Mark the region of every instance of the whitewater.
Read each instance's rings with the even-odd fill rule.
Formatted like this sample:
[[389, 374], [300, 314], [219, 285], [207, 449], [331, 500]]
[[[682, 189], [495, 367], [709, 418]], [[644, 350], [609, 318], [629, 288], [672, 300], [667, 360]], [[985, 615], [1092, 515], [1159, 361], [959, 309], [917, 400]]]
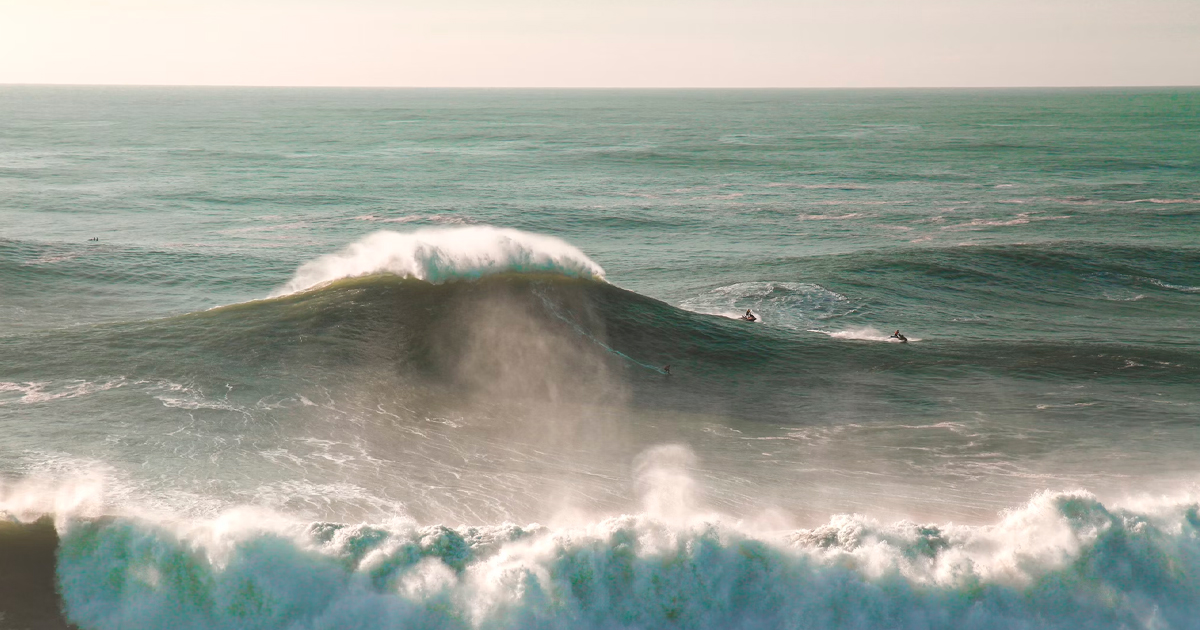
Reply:
[[287, 285], [271, 294], [275, 297], [302, 291], [340, 279], [375, 274], [385, 274], [420, 280], [435, 284], [455, 280], [469, 280], [499, 273], [546, 273], [603, 280], [604, 271], [579, 250], [560, 239], [508, 229], [484, 227], [420, 230], [410, 233], [379, 231], [351, 245], [343, 252], [322, 257], [301, 266]]
[[726, 91], [219, 90], [212, 89], [0, 87], [0, 628], [448, 628], [781, 628], [1200, 628], [1200, 392], [1200, 292], [1200, 164], [1197, 90]]

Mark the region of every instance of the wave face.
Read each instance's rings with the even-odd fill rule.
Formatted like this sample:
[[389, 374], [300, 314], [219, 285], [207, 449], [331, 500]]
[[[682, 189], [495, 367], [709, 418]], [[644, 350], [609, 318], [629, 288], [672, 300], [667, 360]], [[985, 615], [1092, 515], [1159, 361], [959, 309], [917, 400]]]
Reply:
[[[17, 420], [29, 414], [74, 426], [75, 440], [48, 449], [31, 433], [6, 445], [24, 475], [90, 465], [96, 454], [118, 450], [114, 473], [138, 480], [172, 498], [172, 509], [202, 515], [248, 502], [315, 519], [374, 522], [394, 513], [424, 523], [540, 521], [554, 516], [559, 502], [606, 513], [627, 508], [626, 467], [646, 444], [684, 441], [731, 473], [712, 483], [713, 504], [730, 515], [778, 509], [822, 520], [834, 512], [863, 511], [882, 517], [925, 513], [937, 519], [984, 519], [1043, 488], [1085, 487], [1098, 493], [1127, 491], [1121, 480], [1145, 474], [1156, 480], [1186, 478], [1193, 447], [1194, 384], [1200, 369], [1188, 347], [1113, 339], [990, 339], [977, 331], [1009, 315], [1030, 316], [1013, 305], [1040, 294], [1039, 306], [1097, 300], [1094, 289], [1071, 282], [1073, 274], [1121, 265], [1077, 247], [1069, 256], [1029, 247], [931, 249], [910, 257], [873, 253], [780, 263], [805, 266], [820, 282], [733, 284], [704, 292], [740, 307], [751, 299], [764, 318], [754, 324], [688, 310], [596, 279], [554, 273], [502, 272], [444, 284], [386, 273], [338, 279], [289, 295], [160, 319], [88, 326], [2, 339], [7, 354], [38, 368], [7, 373], [0, 383], [0, 413]], [[929, 290], [923, 273], [958, 277], [960, 303], [925, 301], [924, 321], [945, 320], [939, 337], [905, 330], [914, 344], [883, 343], [889, 330], [858, 325], [883, 309], [899, 309]], [[951, 322], [998, 291], [1007, 297], [983, 322]], [[830, 268], [872, 270], [854, 286], [829, 280]], [[1153, 298], [1168, 306], [1196, 299], [1193, 293], [1161, 287]], [[1146, 248], [1134, 250], [1144, 265], [1164, 266], [1169, 258]], [[1038, 283], [1021, 260], [1054, 270]], [[1183, 326], [1171, 308], [1141, 312]], [[1104, 460], [1111, 478], [1097, 479], [1091, 462]], [[837, 477], [838, 493], [810, 477]], [[185, 453], [190, 465], [179, 469], [174, 453]], [[993, 281], [1007, 267], [1011, 281]], [[820, 333], [798, 327], [817, 321]], [[109, 407], [121, 410], [115, 426]]]
[[603, 280], [604, 270], [575, 247], [558, 238], [501, 228], [478, 226], [453, 229], [425, 229], [407, 233], [387, 231], [376, 232], [349, 246], [339, 253], [323, 256], [300, 267], [290, 281], [271, 295], [275, 297], [302, 291], [339, 279], [384, 273], [421, 280], [436, 284], [456, 280], [468, 280], [501, 273], [554, 273], [567, 276]]

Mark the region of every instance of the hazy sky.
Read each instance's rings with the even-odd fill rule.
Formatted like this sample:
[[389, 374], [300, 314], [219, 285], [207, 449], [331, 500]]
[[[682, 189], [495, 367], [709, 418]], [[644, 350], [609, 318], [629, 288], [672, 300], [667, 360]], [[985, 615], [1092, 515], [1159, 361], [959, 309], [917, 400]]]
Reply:
[[699, 87], [1200, 85], [1200, 0], [460, 0], [0, 0], [0, 83], [51, 83], [397, 86], [694, 86]]

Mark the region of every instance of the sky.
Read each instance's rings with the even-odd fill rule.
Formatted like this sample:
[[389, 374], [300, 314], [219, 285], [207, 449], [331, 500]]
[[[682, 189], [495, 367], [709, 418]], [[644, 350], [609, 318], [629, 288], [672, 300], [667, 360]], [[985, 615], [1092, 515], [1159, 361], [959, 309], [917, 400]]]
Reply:
[[919, 87], [1200, 85], [1200, 0], [477, 0], [0, 0], [0, 83], [179, 85], [488, 87]]

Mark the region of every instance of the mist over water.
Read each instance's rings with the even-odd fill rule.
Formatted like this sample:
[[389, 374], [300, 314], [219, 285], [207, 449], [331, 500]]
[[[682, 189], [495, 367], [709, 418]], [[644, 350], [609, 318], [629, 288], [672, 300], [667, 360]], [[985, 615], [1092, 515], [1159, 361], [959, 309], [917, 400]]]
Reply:
[[0, 596], [0, 627], [161, 628], [1200, 628], [1200, 525], [1197, 478], [1200, 297], [1199, 94], [1193, 91], [603, 92], [9, 88], [0, 96], [0, 516], [0, 584], [24, 584]]

